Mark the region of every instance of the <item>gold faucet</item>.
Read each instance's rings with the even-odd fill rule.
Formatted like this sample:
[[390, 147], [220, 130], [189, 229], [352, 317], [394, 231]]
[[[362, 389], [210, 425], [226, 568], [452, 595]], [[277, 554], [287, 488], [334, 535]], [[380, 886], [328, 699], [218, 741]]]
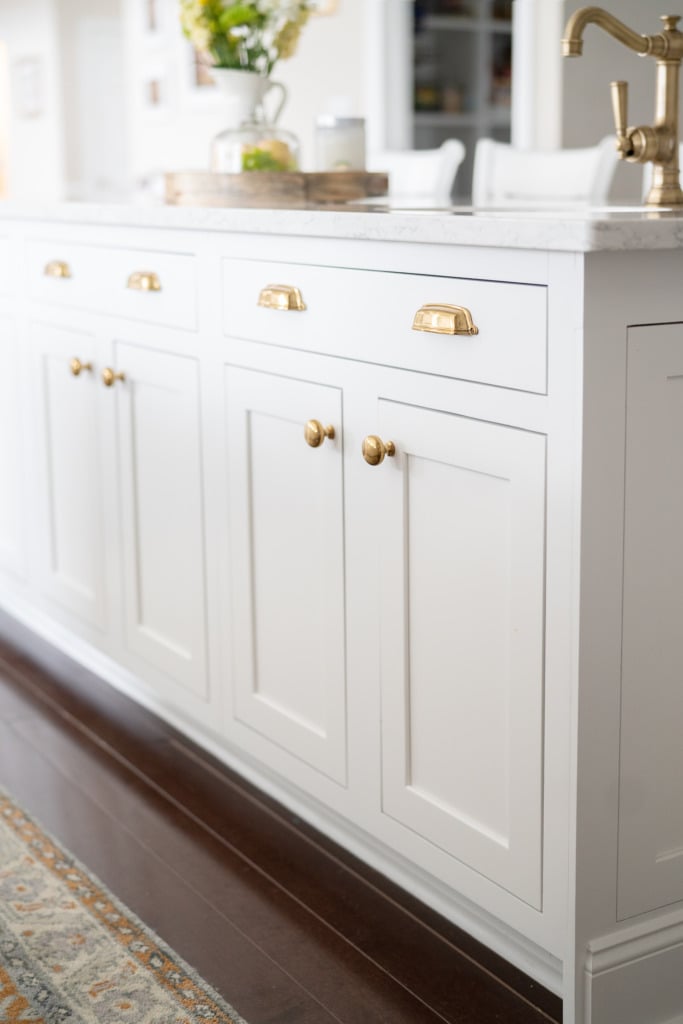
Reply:
[[583, 32], [587, 24], [596, 24], [622, 43], [642, 56], [653, 56], [657, 60], [655, 121], [653, 126], [627, 127], [627, 81], [611, 82], [612, 101], [617, 137], [617, 148], [620, 159], [640, 163], [653, 162], [652, 184], [645, 203], [654, 207], [683, 206], [683, 196], [679, 176], [679, 78], [681, 59], [683, 55], [683, 34], [676, 29], [680, 16], [665, 15], [660, 18], [665, 28], [658, 34], [649, 36], [636, 33], [618, 19], [600, 7], [585, 7], [576, 11], [567, 23], [562, 44], [563, 56], [571, 57], [580, 56], [583, 50]]

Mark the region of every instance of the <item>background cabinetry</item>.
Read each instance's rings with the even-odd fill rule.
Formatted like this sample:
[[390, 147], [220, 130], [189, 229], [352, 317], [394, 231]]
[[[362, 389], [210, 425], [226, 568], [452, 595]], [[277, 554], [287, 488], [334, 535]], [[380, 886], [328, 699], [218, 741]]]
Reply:
[[31, 402], [37, 460], [32, 482], [38, 536], [32, 556], [34, 582], [49, 614], [151, 684], [156, 693], [203, 716], [210, 700], [207, 640], [207, 585], [200, 365], [192, 332], [197, 317], [192, 254], [134, 250], [46, 238], [27, 241], [27, 293], [31, 298], [27, 333], [31, 355]]
[[512, 4], [506, 0], [416, 0], [414, 27], [414, 101], [413, 146], [418, 149], [433, 148], [448, 138], [458, 138], [466, 145], [466, 158], [458, 173], [455, 192], [462, 197], [470, 195], [474, 148], [479, 138], [486, 137], [509, 142], [511, 124]]

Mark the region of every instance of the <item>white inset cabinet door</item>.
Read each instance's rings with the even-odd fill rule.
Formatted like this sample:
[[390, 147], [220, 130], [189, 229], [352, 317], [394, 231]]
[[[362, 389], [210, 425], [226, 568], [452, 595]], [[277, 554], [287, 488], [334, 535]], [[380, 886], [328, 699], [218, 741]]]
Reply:
[[205, 545], [202, 485], [201, 424], [198, 360], [119, 341], [113, 343], [113, 368], [125, 378], [114, 382], [110, 398], [117, 403], [117, 433], [123, 538], [123, 569], [125, 596], [124, 645], [197, 698], [208, 698], [206, 635]]
[[377, 430], [383, 439], [395, 442], [396, 454], [368, 471], [368, 486], [376, 486], [382, 527], [379, 533], [381, 575], [382, 811], [535, 907], [541, 906], [545, 484], [545, 437], [525, 431], [380, 400]]
[[629, 328], [628, 355], [621, 727], [621, 768], [619, 818], [618, 913], [624, 919], [683, 899], [683, 628], [683, 454], [683, 324]]
[[[42, 493], [41, 509], [44, 517], [37, 557], [42, 590], [51, 600], [89, 625], [105, 629], [105, 569], [101, 427], [98, 406], [100, 385], [96, 376], [96, 340], [91, 333], [37, 324], [31, 326], [34, 369], [38, 384], [39, 488]], [[71, 363], [75, 359], [84, 364], [76, 376], [72, 371]]]
[[[232, 547], [230, 568], [236, 717], [258, 733], [331, 778], [344, 784], [346, 773], [345, 636], [344, 611], [344, 532], [341, 393], [337, 388], [227, 366], [226, 389]], [[312, 448], [304, 438], [304, 425], [312, 418], [335, 433]]]
[[16, 334], [16, 322], [11, 315], [0, 315], [0, 479], [2, 483], [2, 500], [0, 504], [0, 568], [22, 576], [25, 571], [25, 540], [23, 523], [24, 509], [23, 474], [24, 463], [23, 434], [21, 427], [21, 375], [19, 361], [19, 346]]

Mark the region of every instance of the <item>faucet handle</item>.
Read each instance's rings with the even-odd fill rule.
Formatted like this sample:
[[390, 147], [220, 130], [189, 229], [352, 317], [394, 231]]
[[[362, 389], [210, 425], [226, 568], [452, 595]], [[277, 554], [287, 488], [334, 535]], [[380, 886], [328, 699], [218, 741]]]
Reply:
[[628, 83], [624, 81], [612, 81], [611, 86], [611, 94], [613, 111], [617, 137], [617, 149], [621, 159], [629, 159], [634, 157], [634, 144], [632, 136], [628, 129], [627, 122]]
[[613, 112], [617, 135], [622, 140], [627, 134], [627, 114], [628, 92], [628, 83], [625, 81], [613, 81], [611, 84], [611, 95]]

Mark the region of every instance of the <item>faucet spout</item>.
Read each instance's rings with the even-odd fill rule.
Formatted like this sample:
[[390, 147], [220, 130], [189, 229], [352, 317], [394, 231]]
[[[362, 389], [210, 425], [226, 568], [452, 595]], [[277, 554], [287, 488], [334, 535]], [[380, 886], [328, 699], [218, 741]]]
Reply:
[[644, 55], [651, 53], [653, 49], [653, 40], [632, 30], [626, 25], [607, 11], [597, 6], [590, 6], [579, 9], [572, 15], [567, 23], [562, 41], [562, 56], [572, 57], [579, 56], [583, 53], [583, 33], [587, 24], [596, 24], [626, 46], [638, 53]]

